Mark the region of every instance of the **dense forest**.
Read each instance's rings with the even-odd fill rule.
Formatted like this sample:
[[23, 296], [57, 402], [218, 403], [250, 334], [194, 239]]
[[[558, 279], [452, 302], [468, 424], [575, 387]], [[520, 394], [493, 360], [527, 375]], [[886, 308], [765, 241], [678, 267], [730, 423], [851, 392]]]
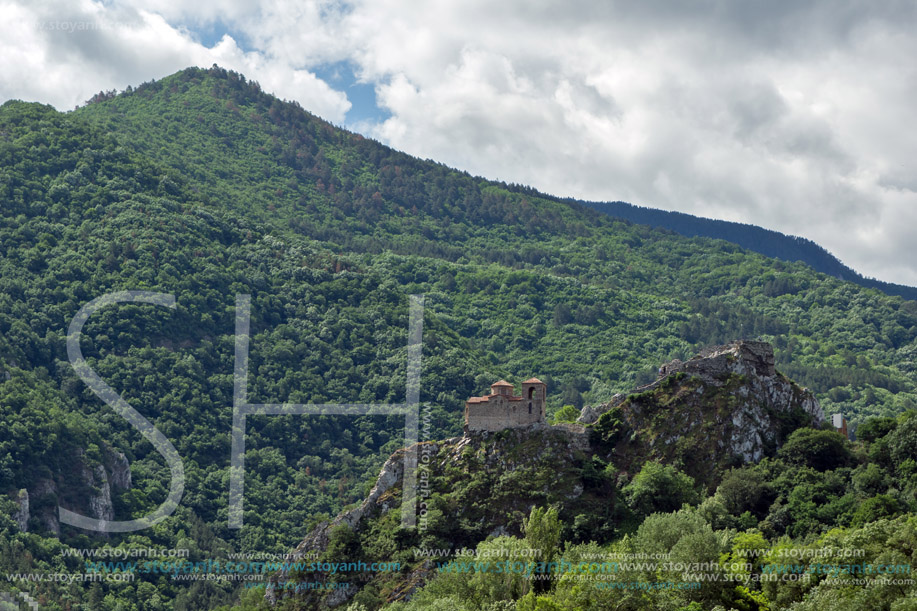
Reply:
[[[771, 259], [724, 241], [686, 237], [609, 217], [588, 208], [422, 161], [340, 129], [261, 91], [257, 83], [215, 67], [187, 70], [115, 95], [100, 95], [73, 113], [11, 100], [0, 107], [0, 496], [0, 571], [77, 571], [83, 561], [62, 555], [62, 549], [98, 546], [189, 548], [194, 558], [220, 558], [233, 551], [283, 552], [299, 541], [314, 523], [363, 498], [385, 458], [403, 444], [403, 422], [394, 417], [254, 416], [247, 428], [245, 526], [239, 531], [227, 527], [236, 294], [253, 295], [249, 397], [255, 402], [398, 403], [404, 398], [409, 294], [425, 295], [421, 400], [431, 408], [433, 440], [460, 434], [462, 401], [501, 377], [520, 379], [536, 374], [548, 384], [549, 411], [597, 403], [653, 379], [658, 364], [737, 337], [763, 338], [775, 344], [779, 370], [815, 392], [827, 412], [841, 411], [855, 426], [870, 417], [893, 417], [917, 406], [917, 303], [815, 272], [805, 264]], [[102, 538], [64, 525], [57, 537], [42, 517], [81, 495], [64, 476], [76, 461], [98, 466], [112, 451], [126, 454], [133, 486], [113, 498], [116, 520], [143, 515], [164, 501], [170, 473], [158, 451], [80, 381], [67, 359], [67, 325], [82, 306], [103, 294], [126, 289], [174, 294], [175, 309], [136, 304], [109, 306], [90, 318], [83, 332], [82, 352], [93, 369], [172, 442], [185, 463], [186, 489], [176, 514], [150, 530]], [[203, 609], [238, 599], [239, 584], [202, 581], [191, 584], [149, 577], [126, 583], [29, 585], [54, 609]], [[13, 521], [16, 493], [29, 489], [32, 518], [24, 534]]]

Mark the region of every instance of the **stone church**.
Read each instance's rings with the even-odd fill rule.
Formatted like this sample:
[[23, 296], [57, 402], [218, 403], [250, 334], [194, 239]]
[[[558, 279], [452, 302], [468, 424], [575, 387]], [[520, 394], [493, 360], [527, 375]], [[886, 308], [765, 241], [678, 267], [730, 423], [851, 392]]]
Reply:
[[521, 395], [514, 395], [514, 385], [502, 379], [491, 385], [491, 394], [483, 396], [470, 398], [465, 402], [465, 431], [474, 430], [494, 431], [545, 422], [546, 384], [534, 377], [522, 382]]

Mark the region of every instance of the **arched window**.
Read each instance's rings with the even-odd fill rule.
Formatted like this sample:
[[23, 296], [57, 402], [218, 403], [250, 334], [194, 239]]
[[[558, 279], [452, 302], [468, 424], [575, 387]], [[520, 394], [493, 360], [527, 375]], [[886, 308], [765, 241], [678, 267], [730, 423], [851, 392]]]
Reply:
[[534, 386], [529, 388], [528, 399], [531, 400], [534, 398], [534, 394], [535, 394], [536, 389]]

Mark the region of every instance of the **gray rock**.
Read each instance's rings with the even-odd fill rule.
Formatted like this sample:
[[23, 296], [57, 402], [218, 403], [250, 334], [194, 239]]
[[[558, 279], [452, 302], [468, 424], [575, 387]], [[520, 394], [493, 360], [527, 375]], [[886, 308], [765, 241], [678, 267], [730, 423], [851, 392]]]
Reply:
[[119, 452], [112, 452], [110, 456], [108, 467], [110, 475], [108, 479], [113, 487], [122, 490], [129, 490], [132, 486], [132, 480], [129, 462], [124, 454]]
[[600, 413], [594, 408], [586, 404], [582, 409], [579, 417], [577, 418], [577, 422], [584, 424], [592, 424], [598, 420]]
[[[685, 382], [674, 382], [680, 385], [692, 380], [702, 383], [693, 394], [671, 391], [679, 397], [677, 403], [667, 404], [665, 409], [673, 410], [672, 417], [683, 421], [681, 432], [700, 431], [701, 422], [691, 415], [705, 413], [716, 420], [718, 433], [722, 435], [717, 444], [719, 455], [740, 457], [745, 462], [756, 462], [762, 459], [767, 451], [781, 441], [779, 415], [800, 409], [810, 417], [812, 426], [817, 427], [825, 420], [824, 414], [814, 395], [776, 372], [773, 348], [767, 342], [741, 340], [707, 349], [687, 361], [674, 360], [660, 367], [658, 380], [635, 390], [627, 406], [625, 418], [632, 430], [640, 430], [658, 407], [654, 398], [636, 395], [653, 391], [672, 382], [672, 375], [686, 374]], [[703, 400], [704, 392], [728, 386], [729, 414], [711, 413]], [[647, 442], [647, 447], [657, 451], [678, 441], [670, 436], [659, 436]]]
[[101, 465], [97, 465], [94, 469], [84, 471], [84, 475], [88, 473], [88, 482], [100, 491], [98, 494], [89, 498], [89, 507], [94, 517], [101, 520], [110, 521], [114, 519], [114, 511], [111, 493], [111, 489], [105, 468]]
[[622, 403], [627, 396], [621, 393], [617, 393], [612, 398], [610, 402], [599, 405], [595, 407], [588, 406], [584, 406], [578, 419], [577, 422], [587, 425], [595, 423], [601, 415], [616, 406]]
[[28, 532], [28, 522], [30, 518], [29, 501], [29, 497], [27, 489], [22, 489], [18, 491], [17, 502], [18, 508], [14, 518], [21, 532]]
[[[40, 499], [47, 495], [52, 496], [56, 502], [58, 491], [56, 483], [52, 479], [43, 478], [38, 480], [29, 493], [30, 499]], [[56, 535], [60, 535], [60, 526], [56, 507], [40, 512], [37, 515], [43, 527]]]

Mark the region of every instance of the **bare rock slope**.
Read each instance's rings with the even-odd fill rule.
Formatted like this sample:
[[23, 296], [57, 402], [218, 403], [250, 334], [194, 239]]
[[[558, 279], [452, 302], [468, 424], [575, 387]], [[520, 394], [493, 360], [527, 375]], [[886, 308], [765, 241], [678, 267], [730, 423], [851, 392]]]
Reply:
[[675, 464], [700, 481], [710, 484], [717, 471], [728, 466], [754, 462], [773, 454], [789, 433], [802, 426], [820, 427], [825, 418], [813, 394], [776, 371], [772, 346], [764, 342], [741, 340], [707, 349], [688, 361], [675, 360], [660, 366], [658, 379], [626, 396], [618, 395], [608, 404], [583, 409], [579, 421], [591, 425], [593, 450], [606, 456], [619, 467], [629, 471], [650, 458]]

